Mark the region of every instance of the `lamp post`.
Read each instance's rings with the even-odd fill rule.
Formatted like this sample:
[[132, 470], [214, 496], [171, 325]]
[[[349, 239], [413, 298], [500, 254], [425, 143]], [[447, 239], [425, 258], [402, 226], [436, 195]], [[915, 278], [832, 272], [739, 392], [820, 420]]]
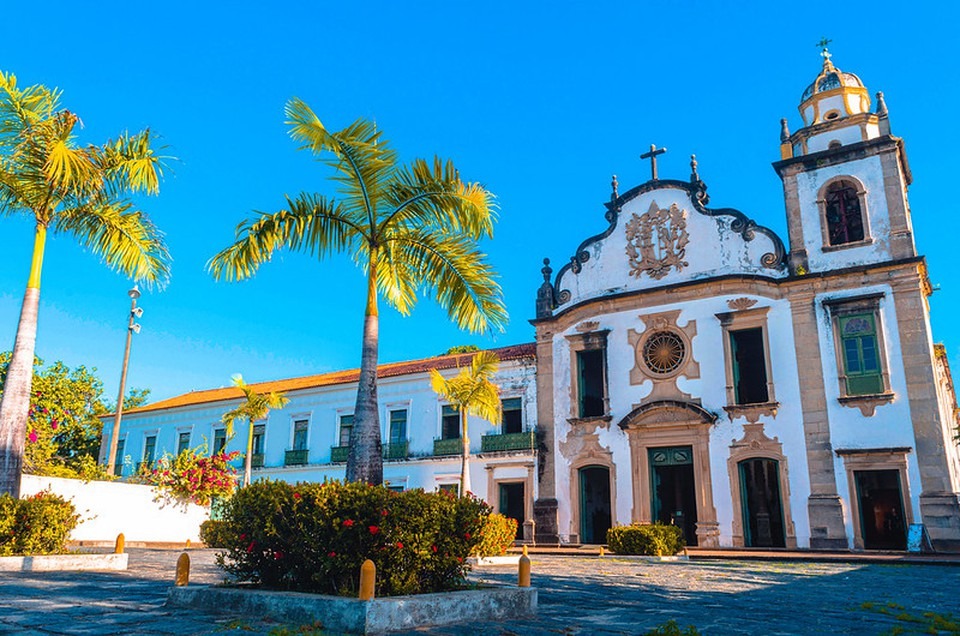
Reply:
[[143, 309], [137, 307], [137, 301], [141, 293], [136, 285], [127, 292], [131, 300], [131, 307], [129, 317], [117, 405], [107, 459], [107, 466], [106, 471], [108, 475], [115, 475], [115, 464], [122, 414], [126, 380], [132, 337], [132, 333], [140, 333], [140, 325], [135, 323], [135, 319], [143, 315]]

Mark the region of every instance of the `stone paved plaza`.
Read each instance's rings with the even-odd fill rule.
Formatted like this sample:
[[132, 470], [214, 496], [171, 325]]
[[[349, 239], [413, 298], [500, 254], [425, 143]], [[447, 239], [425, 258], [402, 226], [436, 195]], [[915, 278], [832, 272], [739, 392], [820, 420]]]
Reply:
[[[465, 625], [410, 632], [461, 636], [469, 634], [642, 634], [673, 618], [680, 626], [693, 625], [703, 634], [849, 634], [916, 633], [924, 633], [937, 615], [960, 614], [960, 566], [762, 561], [696, 561], [656, 564], [616, 558], [533, 555], [533, 584], [540, 589], [540, 612], [535, 620]], [[276, 636], [304, 633], [299, 625], [280, 625], [256, 617], [197, 614], [193, 611], [168, 609], [163, 605], [179, 553], [173, 551], [130, 549], [130, 570], [120, 573], [0, 573], [0, 633], [21, 634], [272, 634]], [[213, 562], [212, 550], [192, 550], [193, 583], [216, 583], [222, 578]], [[515, 582], [514, 568], [486, 568], [473, 574], [475, 581]]]

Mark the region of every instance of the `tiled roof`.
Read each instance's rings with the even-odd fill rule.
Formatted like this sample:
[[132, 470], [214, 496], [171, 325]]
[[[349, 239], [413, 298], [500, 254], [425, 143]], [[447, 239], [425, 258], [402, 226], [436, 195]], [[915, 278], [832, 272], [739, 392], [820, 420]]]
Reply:
[[[359, 368], [322, 374], [250, 384], [249, 386], [260, 393], [277, 391], [285, 392], [357, 382], [359, 378]], [[468, 365], [474, 353], [464, 353], [379, 365], [378, 370], [378, 378], [386, 378], [426, 372], [432, 369], [447, 369]], [[237, 387], [229, 387], [195, 391], [126, 411], [123, 414], [131, 414], [231, 400], [242, 397], [242, 393]], [[535, 357], [536, 347], [534, 342], [491, 349], [503, 361], [517, 360]]]

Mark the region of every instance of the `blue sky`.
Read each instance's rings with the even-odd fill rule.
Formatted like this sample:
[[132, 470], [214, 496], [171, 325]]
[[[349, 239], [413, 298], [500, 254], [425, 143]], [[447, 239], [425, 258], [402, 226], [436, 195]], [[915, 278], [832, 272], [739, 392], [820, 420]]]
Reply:
[[[142, 200], [142, 206], [165, 233], [174, 259], [171, 284], [163, 291], [143, 294], [143, 331], [134, 340], [128, 385], [152, 390], [154, 399], [227, 384], [235, 372], [255, 382], [358, 366], [363, 301], [363, 277], [346, 257], [320, 263], [301, 255], [281, 254], [248, 283], [215, 283], [205, 271], [206, 260], [232, 241], [235, 224], [255, 210], [275, 210], [287, 193], [332, 191], [325, 168], [295, 148], [283, 124], [283, 105], [292, 95], [306, 100], [329, 128], [338, 129], [361, 117], [374, 118], [405, 160], [436, 154], [454, 159], [465, 179], [483, 182], [498, 198], [501, 213], [495, 239], [484, 245], [500, 275], [512, 321], [504, 334], [486, 338], [459, 332], [433, 302], [422, 302], [408, 319], [384, 309], [381, 322], [381, 361], [433, 356], [456, 344], [505, 345], [533, 340], [532, 318], [543, 256], [565, 263], [582, 239], [601, 230], [611, 174], [618, 174], [621, 192], [648, 179], [649, 167], [638, 158], [653, 142], [670, 149], [659, 161], [661, 178], [687, 178], [689, 155], [695, 152], [714, 207], [735, 207], [786, 238], [781, 183], [769, 164], [777, 159], [781, 116], [799, 128], [798, 98], [821, 68], [815, 42], [829, 36], [836, 66], [859, 75], [871, 91], [884, 90], [894, 134], [904, 137], [914, 180], [910, 196], [919, 251], [927, 256], [937, 292], [931, 299], [935, 340], [946, 342], [954, 368], [960, 369], [960, 335], [953, 318], [960, 309], [960, 290], [953, 260], [960, 223], [953, 201], [960, 137], [953, 113], [960, 102], [960, 57], [955, 46], [960, 9], [956, 3], [845, 3], [820, 12], [801, 4], [715, 2], [598, 3], [315, 2], [269, 9], [265, 3], [20, 3], [5, 8], [0, 67], [25, 82], [61, 87], [66, 105], [84, 120], [83, 141], [101, 142], [120, 131], [150, 127], [161, 134], [172, 161], [159, 197]], [[130, 283], [64, 237], [49, 242], [42, 286], [38, 356], [97, 367], [112, 395], [119, 380]], [[32, 227], [23, 219], [3, 218], [0, 223], [0, 347], [11, 348], [29, 263]]]

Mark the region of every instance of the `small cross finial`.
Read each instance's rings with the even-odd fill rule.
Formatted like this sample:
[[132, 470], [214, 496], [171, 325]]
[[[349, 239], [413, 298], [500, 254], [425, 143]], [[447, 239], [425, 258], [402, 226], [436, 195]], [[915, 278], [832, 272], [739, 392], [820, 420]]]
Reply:
[[695, 183], [699, 181], [698, 168], [698, 163], [695, 154], [691, 154], [690, 158], [691, 176], [691, 182]]
[[667, 148], [657, 148], [655, 144], [650, 144], [650, 151], [640, 155], [640, 159], [651, 159], [651, 168], [652, 180], [654, 181], [658, 180], [657, 163], [657, 156], [666, 152]]
[[824, 58], [825, 64], [830, 62], [831, 55], [829, 52], [827, 46], [833, 41], [825, 37], [824, 37], [815, 45], [822, 50], [821, 51], [820, 55]]
[[612, 175], [611, 188], [612, 186], [611, 201], [615, 200], [619, 197], [618, 188], [618, 184], [617, 175]]

